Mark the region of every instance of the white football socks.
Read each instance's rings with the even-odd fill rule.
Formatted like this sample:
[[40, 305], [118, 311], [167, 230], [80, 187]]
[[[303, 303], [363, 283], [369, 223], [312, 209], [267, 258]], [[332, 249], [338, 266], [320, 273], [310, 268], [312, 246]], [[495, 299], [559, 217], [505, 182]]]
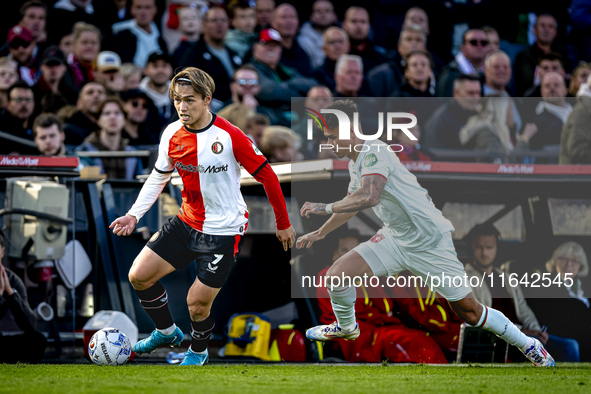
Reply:
[[339, 326], [343, 332], [350, 332], [354, 330], [356, 326], [355, 312], [354, 305], [356, 298], [356, 289], [350, 286], [344, 287], [333, 287], [332, 290], [330, 284], [327, 289], [331, 299], [331, 304]]
[[493, 333], [510, 344], [515, 346], [524, 351], [533, 345], [533, 340], [524, 334], [501, 312], [492, 308], [489, 308], [483, 305], [483, 311], [479, 321], [476, 327], [481, 327]]
[[177, 326], [173, 323], [171, 326], [165, 329], [157, 329], [157, 331], [164, 335], [172, 335], [175, 331]]

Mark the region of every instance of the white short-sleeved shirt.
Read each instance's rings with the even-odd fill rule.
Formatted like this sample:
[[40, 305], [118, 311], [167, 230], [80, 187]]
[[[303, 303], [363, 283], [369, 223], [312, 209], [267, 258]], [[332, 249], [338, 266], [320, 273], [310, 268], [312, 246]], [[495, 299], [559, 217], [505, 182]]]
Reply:
[[383, 176], [387, 181], [381, 196], [381, 200], [373, 209], [376, 214], [393, 233], [395, 242], [401, 247], [419, 250], [425, 250], [433, 248], [437, 245], [443, 234], [454, 230], [452, 223], [443, 216], [440, 210], [435, 207], [426, 189], [420, 186], [415, 176], [403, 166], [395, 153], [388, 150], [388, 145], [382, 141], [376, 140], [364, 145], [363, 150], [355, 161], [351, 160], [349, 164], [349, 171], [351, 178], [348, 191], [351, 194], [360, 187], [363, 176], [372, 175]]

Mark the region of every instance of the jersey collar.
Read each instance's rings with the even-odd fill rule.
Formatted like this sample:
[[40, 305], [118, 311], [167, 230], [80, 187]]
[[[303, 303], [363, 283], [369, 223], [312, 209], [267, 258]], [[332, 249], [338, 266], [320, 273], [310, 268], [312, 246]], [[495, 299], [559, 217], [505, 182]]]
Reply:
[[184, 126], [187, 131], [193, 133], [199, 133], [207, 131], [214, 123], [216, 118], [216, 114], [210, 112], [212, 116], [211, 120], [209, 124], [203, 128], [199, 129], [192, 129], [185, 125], [186, 126]]

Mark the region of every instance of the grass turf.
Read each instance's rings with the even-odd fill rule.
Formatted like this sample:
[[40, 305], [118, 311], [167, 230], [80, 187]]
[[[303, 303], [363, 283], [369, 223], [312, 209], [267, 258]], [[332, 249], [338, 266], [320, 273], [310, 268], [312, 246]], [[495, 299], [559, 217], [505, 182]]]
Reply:
[[443, 393], [538, 393], [542, 392], [581, 393], [591, 393], [591, 364], [569, 364], [562, 363], [553, 369], [538, 368], [528, 365], [470, 365], [466, 366], [380, 365], [349, 366], [319, 365], [209, 365], [205, 367], [190, 367], [142, 365], [131, 365], [120, 367], [101, 367], [90, 365], [0, 365], [0, 393], [132, 393], [136, 394], [156, 392], [179, 393], [238, 393], [242, 394], [268, 392], [293, 393], [316, 393], [320, 392], [345, 393], [397, 393], [414, 394], [422, 392]]

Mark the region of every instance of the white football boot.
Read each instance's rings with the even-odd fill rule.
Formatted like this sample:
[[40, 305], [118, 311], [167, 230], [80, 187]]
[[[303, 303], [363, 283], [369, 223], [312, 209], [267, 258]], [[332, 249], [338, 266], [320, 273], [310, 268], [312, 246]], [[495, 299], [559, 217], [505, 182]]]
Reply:
[[547, 351], [544, 347], [542, 343], [536, 338], [530, 337], [535, 342], [532, 346], [525, 351], [522, 351], [525, 356], [536, 366], [543, 367], [548, 367], [555, 366], [555, 362], [553, 358]]
[[360, 331], [358, 324], [356, 324], [354, 331], [347, 332], [343, 332], [336, 321], [329, 325], [322, 325], [316, 326], [311, 328], [306, 331], [306, 336], [309, 340], [318, 341], [326, 341], [340, 338], [353, 340], [359, 337]]

